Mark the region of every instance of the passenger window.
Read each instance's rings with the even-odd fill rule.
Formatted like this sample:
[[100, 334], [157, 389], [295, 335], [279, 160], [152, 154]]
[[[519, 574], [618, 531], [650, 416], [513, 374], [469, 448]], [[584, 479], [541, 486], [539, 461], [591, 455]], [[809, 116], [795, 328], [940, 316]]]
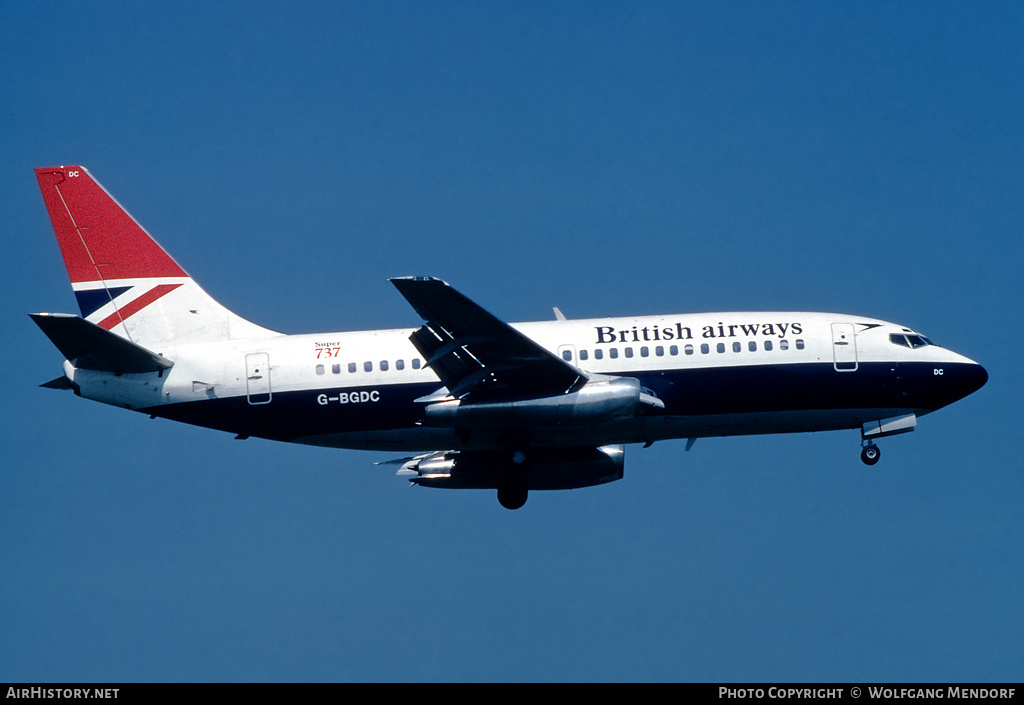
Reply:
[[742, 348], [741, 342], [735, 341], [732, 345], [733, 352], [737, 353], [741, 352]]
[[421, 365], [421, 360], [417, 358], [416, 358], [412, 360], [412, 365], [413, 369], [420, 369]]
[[320, 364], [317, 364], [315, 370], [316, 368], [316, 374], [318, 375], [322, 375], [325, 373], [325, 369], [324, 365]]
[[789, 346], [788, 340], [782, 339], [779, 344], [780, 350], [784, 350], [782, 351], [788, 350]]
[[757, 345], [756, 341], [749, 341], [748, 344], [748, 350], [751, 352], [756, 352], [757, 350]]
[[584, 360], [582, 361], [588, 360], [589, 355], [587, 350], [583, 349], [584, 350], [580, 350], [579, 354], [580, 360]]
[[404, 370], [405, 365], [404, 360], [405, 359], [398, 359], [395, 364], [396, 368], [396, 370], [400, 370], [398, 371]]
[[382, 360], [380, 363], [380, 370], [383, 371], [388, 371], [389, 367], [389, 364], [387, 360]]
[[368, 361], [364, 362], [363, 368], [365, 372], [370, 372], [373, 370], [373, 366], [372, 361]]
[[631, 347], [627, 347], [626, 349], [625, 347], [625, 357], [630, 358], [634, 357], [633, 356], [633, 351]]
[[341, 370], [341, 365], [339, 364], [333, 364], [332, 367], [332, 373], [335, 374], [340, 374]]
[[764, 343], [764, 350], [768, 351], [772, 351], [773, 347], [773, 341], [767, 339]]
[[642, 357], [648, 357], [649, 355], [649, 348], [646, 346], [642, 346], [640, 349], [640, 353]]
[[[684, 351], [686, 355], [694, 355], [694, 349], [692, 344], [686, 344], [684, 347]], [[674, 356], [677, 354], [677, 346], [671, 346], [670, 350]]]
[[572, 353], [570, 350], [566, 349], [567, 350], [563, 350], [562, 355], [564, 361], [571, 362], [572, 360]]
[[725, 351], [725, 344], [721, 342], [717, 344], [716, 349], [718, 353], [724, 353]]
[[805, 346], [804, 341], [803, 339], [798, 339], [795, 341], [796, 347], [799, 350], [803, 350]]
[[700, 349], [702, 354], [708, 354], [710, 350], [709, 345], [705, 343], [706, 344], [701, 344], [701, 345]]
[[348, 364], [348, 369], [349, 373], [354, 373], [357, 371], [357, 367], [356, 363], [352, 362]]
[[617, 348], [611, 348], [609, 351], [609, 357], [613, 359], [617, 359], [618, 357], [618, 352]]
[[599, 348], [594, 350], [594, 358], [598, 360], [603, 359], [603, 350]]

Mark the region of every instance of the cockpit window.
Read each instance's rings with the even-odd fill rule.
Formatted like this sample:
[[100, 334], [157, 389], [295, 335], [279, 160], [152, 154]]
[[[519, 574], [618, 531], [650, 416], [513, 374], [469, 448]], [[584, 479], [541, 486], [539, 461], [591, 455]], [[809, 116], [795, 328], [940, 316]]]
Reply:
[[908, 348], [917, 348], [934, 345], [929, 339], [923, 336], [915, 334], [890, 334], [889, 338], [891, 343]]

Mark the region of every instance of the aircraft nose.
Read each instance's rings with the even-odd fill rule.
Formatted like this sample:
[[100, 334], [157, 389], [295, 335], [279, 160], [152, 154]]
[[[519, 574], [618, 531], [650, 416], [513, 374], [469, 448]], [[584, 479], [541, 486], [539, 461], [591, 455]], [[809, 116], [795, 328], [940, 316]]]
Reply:
[[965, 395], [972, 393], [976, 391], [986, 384], [989, 378], [987, 371], [982, 365], [975, 363], [968, 368], [965, 382], [969, 388]]
[[980, 364], [965, 358], [966, 362], [956, 366], [953, 371], [954, 391], [958, 399], [963, 398], [975, 392], [987, 383], [989, 376], [987, 370]]
[[970, 395], [985, 385], [988, 379], [988, 374], [985, 368], [972, 360], [960, 356], [960, 362], [940, 368], [936, 368], [933, 372], [936, 380], [943, 380], [931, 388], [937, 394], [933, 400], [934, 408], [940, 408]]

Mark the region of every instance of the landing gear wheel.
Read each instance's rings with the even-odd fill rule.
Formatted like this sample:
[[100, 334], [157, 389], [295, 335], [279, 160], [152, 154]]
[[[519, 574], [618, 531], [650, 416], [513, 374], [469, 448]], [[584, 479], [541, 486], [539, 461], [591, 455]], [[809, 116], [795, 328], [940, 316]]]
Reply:
[[508, 480], [498, 487], [497, 494], [499, 503], [507, 509], [512, 510], [518, 509], [526, 503], [528, 496], [528, 486], [525, 479], [519, 480]]
[[861, 455], [861, 459], [865, 464], [870, 466], [876, 464], [880, 458], [880, 451], [878, 447], [872, 443], [873, 444], [866, 445], [862, 450]]
[[508, 457], [508, 463], [505, 467], [497, 489], [498, 501], [504, 507], [510, 510], [520, 509], [526, 502], [528, 497], [527, 464], [527, 454], [523, 447], [513, 446], [513, 450]]

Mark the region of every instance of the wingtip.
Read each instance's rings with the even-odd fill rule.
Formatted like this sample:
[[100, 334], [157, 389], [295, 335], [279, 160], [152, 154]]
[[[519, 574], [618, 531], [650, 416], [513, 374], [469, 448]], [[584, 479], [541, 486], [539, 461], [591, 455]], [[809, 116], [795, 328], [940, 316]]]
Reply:
[[388, 280], [397, 286], [397, 282], [424, 282], [422, 281], [439, 282], [447, 286], [448, 286], [448, 283], [439, 278], [428, 276], [418, 276], [410, 275], [408, 276], [392, 277]]
[[413, 291], [422, 291], [425, 284], [428, 288], [432, 285], [451, 289], [450, 285], [445, 281], [435, 277], [425, 276], [404, 276], [390, 278], [389, 280], [403, 295]]

